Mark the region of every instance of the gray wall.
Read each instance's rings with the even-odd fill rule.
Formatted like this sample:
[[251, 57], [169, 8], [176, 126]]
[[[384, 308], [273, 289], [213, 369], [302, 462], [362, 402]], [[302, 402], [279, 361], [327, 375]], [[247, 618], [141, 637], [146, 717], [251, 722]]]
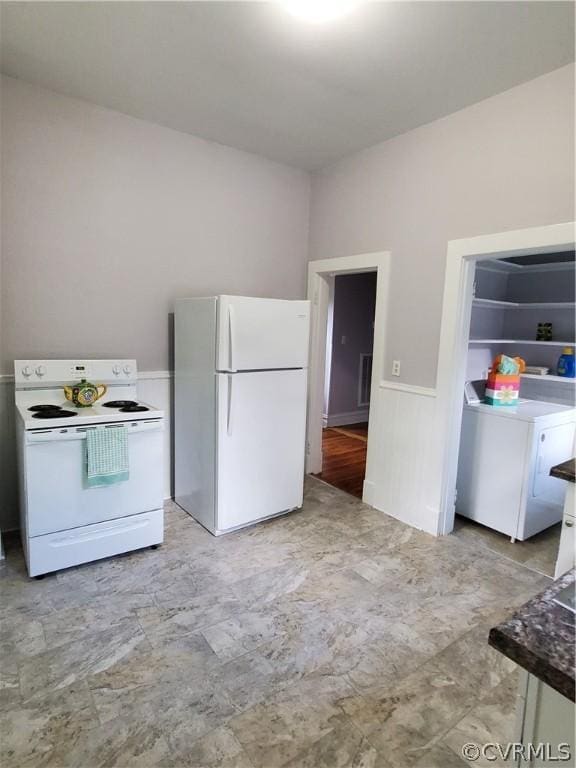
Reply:
[[[261, 158], [46, 91], [10, 78], [2, 78], [1, 232], [0, 355], [0, 528], [12, 528], [16, 523], [16, 486], [13, 384], [5, 375], [13, 371], [12, 359], [30, 357], [136, 357], [142, 372], [169, 369], [169, 314], [176, 296], [208, 295], [220, 292], [288, 298], [304, 298], [307, 255], [310, 175]], [[162, 381], [141, 383], [157, 388], [150, 395], [159, 406], [169, 408], [169, 394]]]
[[310, 183], [309, 174], [245, 153], [43, 90], [10, 78], [2, 78], [2, 156], [1, 179], [3, 284], [3, 367], [0, 372], [10, 373], [14, 357], [136, 357], [141, 370], [168, 369], [168, 317], [174, 297], [226, 293], [301, 299], [305, 294]]
[[317, 174], [313, 181], [311, 216], [311, 258], [315, 259], [385, 250], [393, 253], [384, 378], [390, 378], [391, 359], [402, 360], [401, 381], [426, 386], [435, 386], [447, 241], [452, 239], [572, 220], [574, 216], [574, 66], [568, 66], [439, 120], [354, 155]]
[[[359, 366], [360, 353], [372, 353], [374, 331], [373, 327], [376, 293], [376, 273], [336, 276], [334, 287], [332, 349], [329, 398], [327, 416], [366, 411], [366, 406], [358, 407]], [[343, 335], [346, 339], [345, 344], [341, 344]]]

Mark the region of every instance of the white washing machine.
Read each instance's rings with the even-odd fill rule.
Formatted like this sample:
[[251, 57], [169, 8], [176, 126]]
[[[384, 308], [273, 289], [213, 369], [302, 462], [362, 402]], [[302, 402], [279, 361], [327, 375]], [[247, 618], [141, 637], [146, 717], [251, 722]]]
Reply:
[[525, 400], [512, 407], [496, 407], [483, 404], [468, 404], [464, 406], [458, 469], [456, 513], [510, 536], [512, 540], [524, 540], [561, 520], [567, 483], [549, 476], [550, 467], [573, 457], [576, 428], [576, 408], [545, 402]]

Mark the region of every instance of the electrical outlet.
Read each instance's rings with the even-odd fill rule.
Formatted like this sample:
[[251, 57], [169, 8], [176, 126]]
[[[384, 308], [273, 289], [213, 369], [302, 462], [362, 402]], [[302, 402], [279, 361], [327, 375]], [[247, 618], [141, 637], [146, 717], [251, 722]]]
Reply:
[[396, 376], [400, 376], [401, 364], [402, 363], [398, 360], [394, 360], [392, 363], [392, 375]]
[[341, 344], [344, 345], [346, 344], [347, 338], [345, 335], [342, 335], [341, 338]]

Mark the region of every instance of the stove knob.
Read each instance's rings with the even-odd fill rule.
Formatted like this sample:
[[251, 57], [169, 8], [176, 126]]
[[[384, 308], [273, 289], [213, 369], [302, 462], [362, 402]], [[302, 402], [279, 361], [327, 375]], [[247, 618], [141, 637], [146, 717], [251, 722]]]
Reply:
[[22, 369], [22, 373], [24, 377], [28, 377], [32, 375], [32, 371], [30, 367], [28, 366], [24, 366]]
[[120, 366], [116, 364], [115, 364], [112, 369], [114, 375], [119, 375], [120, 373]]
[[125, 365], [123, 369], [123, 370], [126, 375], [130, 375], [132, 371], [131, 366], [129, 365]]
[[40, 377], [45, 375], [46, 371], [46, 367], [44, 365], [40, 365], [35, 368], [36, 375]]

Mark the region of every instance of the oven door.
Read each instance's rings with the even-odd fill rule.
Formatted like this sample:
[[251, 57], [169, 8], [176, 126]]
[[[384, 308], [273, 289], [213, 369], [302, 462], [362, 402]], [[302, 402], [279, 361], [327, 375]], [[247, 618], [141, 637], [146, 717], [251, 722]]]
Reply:
[[[37, 430], [26, 432], [25, 463], [25, 484], [28, 536], [32, 537], [70, 529], [163, 508], [162, 468], [163, 424], [161, 419], [122, 423], [128, 428], [129, 467], [129, 480], [108, 486], [85, 488], [86, 434], [91, 426]], [[108, 426], [121, 426], [117, 423]]]

